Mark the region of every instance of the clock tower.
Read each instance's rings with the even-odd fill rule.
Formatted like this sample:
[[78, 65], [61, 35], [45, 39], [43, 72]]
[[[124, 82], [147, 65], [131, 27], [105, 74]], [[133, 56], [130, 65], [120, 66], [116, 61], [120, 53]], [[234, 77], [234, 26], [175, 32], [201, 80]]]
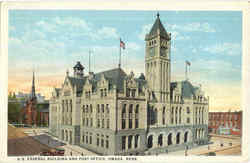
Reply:
[[147, 83], [152, 95], [150, 99], [155, 100], [158, 102], [167, 102], [170, 98], [169, 93], [170, 95], [170, 58], [171, 38], [171, 34], [166, 32], [166, 31], [160, 20], [159, 12], [158, 14], [157, 12], [157, 17], [152, 28], [145, 38], [146, 45], [145, 49], [146, 53], [145, 58], [145, 71]]

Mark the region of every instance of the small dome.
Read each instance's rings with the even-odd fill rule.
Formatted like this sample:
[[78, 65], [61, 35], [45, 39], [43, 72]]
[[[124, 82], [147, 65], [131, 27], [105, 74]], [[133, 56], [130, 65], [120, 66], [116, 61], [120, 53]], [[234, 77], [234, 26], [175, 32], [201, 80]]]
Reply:
[[79, 60], [76, 65], [73, 67], [74, 69], [83, 70], [84, 68], [80, 62]]
[[140, 74], [139, 79], [144, 80], [145, 80], [145, 77], [143, 73], [141, 73], [141, 76]]

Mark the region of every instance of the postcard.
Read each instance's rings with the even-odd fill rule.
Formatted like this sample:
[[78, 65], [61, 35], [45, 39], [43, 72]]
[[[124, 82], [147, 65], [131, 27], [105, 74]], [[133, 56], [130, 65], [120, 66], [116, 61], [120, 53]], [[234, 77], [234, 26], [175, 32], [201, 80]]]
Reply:
[[139, 2], [125, 4], [114, 2], [93, 1], [80, 3], [58, 2], [48, 3], [44, 2], [2, 2], [1, 7], [1, 77], [1, 126], [1, 160], [8, 162], [53, 161], [100, 162], [104, 161], [155, 162], [172, 161], [197, 162], [201, 161], [214, 162], [241, 162], [248, 161], [249, 137], [247, 102], [249, 96], [248, 83], [249, 66], [247, 29], [249, 14], [247, 2], [223, 2], [223, 8], [220, 2], [194, 3], [144, 2], [152, 6], [139, 7]]

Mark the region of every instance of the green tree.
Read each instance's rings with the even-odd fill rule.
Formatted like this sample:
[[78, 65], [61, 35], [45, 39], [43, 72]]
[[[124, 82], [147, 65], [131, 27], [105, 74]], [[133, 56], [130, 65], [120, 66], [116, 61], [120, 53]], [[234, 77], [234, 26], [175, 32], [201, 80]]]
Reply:
[[8, 121], [12, 123], [18, 123], [19, 119], [19, 118], [21, 115], [21, 107], [20, 103], [16, 102], [9, 102], [8, 105]]

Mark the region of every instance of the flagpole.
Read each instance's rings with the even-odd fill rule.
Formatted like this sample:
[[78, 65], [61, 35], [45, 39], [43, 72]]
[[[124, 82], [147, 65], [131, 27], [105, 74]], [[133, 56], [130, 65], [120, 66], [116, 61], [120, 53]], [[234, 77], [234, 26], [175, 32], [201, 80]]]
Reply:
[[118, 66], [120, 69], [121, 65], [121, 39], [120, 37], [119, 48], [119, 64]]
[[186, 63], [185, 70], [185, 77], [187, 81], [187, 62], [184, 63]]

